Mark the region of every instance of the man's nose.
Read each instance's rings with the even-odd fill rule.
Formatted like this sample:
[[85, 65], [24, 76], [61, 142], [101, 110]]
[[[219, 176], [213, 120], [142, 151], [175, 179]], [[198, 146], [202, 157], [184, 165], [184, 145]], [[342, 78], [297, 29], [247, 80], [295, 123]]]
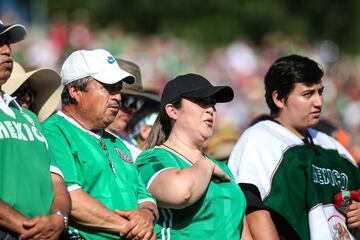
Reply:
[[1, 47], [0, 45], [0, 53], [1, 55], [5, 55], [10, 56], [11, 54], [11, 49], [10, 45], [5, 43], [5, 45], [4, 43]]
[[114, 93], [110, 93], [110, 98], [118, 102], [120, 106], [121, 96], [120, 92], [112, 92]]
[[315, 100], [314, 101], [314, 105], [318, 107], [321, 107], [323, 104], [323, 96], [320, 94], [316, 94]]

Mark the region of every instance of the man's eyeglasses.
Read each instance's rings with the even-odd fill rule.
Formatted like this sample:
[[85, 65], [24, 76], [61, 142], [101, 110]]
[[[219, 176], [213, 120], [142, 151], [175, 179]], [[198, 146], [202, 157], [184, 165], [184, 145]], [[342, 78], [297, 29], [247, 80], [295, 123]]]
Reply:
[[141, 98], [136, 96], [124, 94], [121, 94], [121, 105], [124, 109], [128, 109], [126, 110], [132, 109], [136, 111], [139, 111], [144, 104], [144, 100]]

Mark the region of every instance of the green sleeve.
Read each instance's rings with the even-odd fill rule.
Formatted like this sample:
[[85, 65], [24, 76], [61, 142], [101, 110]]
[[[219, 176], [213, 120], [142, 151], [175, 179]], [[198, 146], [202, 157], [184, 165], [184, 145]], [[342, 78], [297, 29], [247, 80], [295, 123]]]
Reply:
[[48, 142], [49, 148], [52, 155], [52, 160], [51, 164], [59, 168], [64, 175], [64, 179], [67, 185], [68, 186], [77, 185], [81, 186], [77, 173], [75, 164], [76, 158], [76, 152], [72, 152], [72, 151], [66, 138], [62, 131], [54, 124], [42, 124], [45, 136]]
[[153, 200], [156, 204], [156, 201], [154, 197], [147, 191], [145, 184], [139, 170], [138, 169], [137, 183], [138, 201], [139, 202], [143, 201], [141, 200], [149, 199], [149, 198]]
[[146, 185], [147, 183], [147, 186], [150, 180], [151, 180], [152, 176], [161, 171], [168, 168], [176, 168], [180, 169], [182, 168], [179, 164], [176, 158], [170, 153], [160, 148], [153, 148], [155, 149], [150, 149], [143, 152], [138, 156], [136, 163], [140, 170], [141, 175]]

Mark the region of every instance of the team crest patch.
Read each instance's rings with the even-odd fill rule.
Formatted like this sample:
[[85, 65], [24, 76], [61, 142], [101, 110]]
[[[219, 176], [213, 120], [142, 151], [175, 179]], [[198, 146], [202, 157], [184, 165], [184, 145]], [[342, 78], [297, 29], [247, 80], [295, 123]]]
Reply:
[[340, 240], [349, 240], [353, 239], [347, 228], [343, 219], [339, 216], [333, 215], [329, 220], [329, 222], [332, 226], [332, 231], [333, 239]]
[[347, 228], [342, 224], [341, 223], [337, 223], [337, 225], [336, 223], [333, 229], [335, 234], [335, 239], [340, 240], [351, 240], [350, 235], [348, 232]]
[[118, 148], [115, 147], [115, 150], [117, 154], [118, 154], [120, 158], [126, 162], [130, 163], [134, 163], [134, 161], [125, 153]]

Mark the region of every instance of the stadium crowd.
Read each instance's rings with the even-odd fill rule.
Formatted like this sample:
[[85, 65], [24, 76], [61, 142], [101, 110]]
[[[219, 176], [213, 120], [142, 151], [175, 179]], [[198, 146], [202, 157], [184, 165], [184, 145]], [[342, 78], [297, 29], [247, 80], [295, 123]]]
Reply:
[[[360, 197], [357, 191], [360, 187], [359, 157], [360, 145], [360, 98], [358, 78], [360, 69], [355, 59], [341, 54], [335, 43], [327, 40], [312, 44], [278, 35], [265, 36], [261, 47], [255, 47], [251, 42], [240, 40], [210, 51], [201, 45], [166, 36], [138, 36], [126, 33], [119, 24], [113, 24], [104, 29], [94, 29], [86, 15], [80, 15], [70, 23], [62, 14], [54, 17], [47, 29], [10, 24], [7, 18], [0, 25], [1, 53], [0, 90], [1, 127], [0, 131], [2, 178], [0, 196], [0, 239], [171, 239], [253, 239], [354, 239], [359, 237], [360, 217]], [[312, 129], [320, 121], [320, 111], [323, 118], [336, 126], [330, 136]], [[36, 88], [37, 84], [49, 85], [49, 80], [30, 80], [40, 78], [41, 74], [52, 74], [52, 90]], [[141, 145], [136, 143], [133, 133], [140, 134], [142, 124], [147, 125], [147, 134]], [[345, 129], [346, 141], [338, 136], [340, 129]], [[256, 122], [252, 121], [262, 113], [270, 114]], [[289, 208], [289, 200], [298, 205], [296, 209]], [[24, 161], [31, 152], [37, 157]], [[151, 101], [152, 107], [147, 113], [145, 108]], [[228, 140], [231, 146], [221, 145]], [[28, 73], [24, 69], [37, 69]], [[214, 149], [226, 151], [219, 154]], [[22, 63], [18, 67], [13, 60]]]

